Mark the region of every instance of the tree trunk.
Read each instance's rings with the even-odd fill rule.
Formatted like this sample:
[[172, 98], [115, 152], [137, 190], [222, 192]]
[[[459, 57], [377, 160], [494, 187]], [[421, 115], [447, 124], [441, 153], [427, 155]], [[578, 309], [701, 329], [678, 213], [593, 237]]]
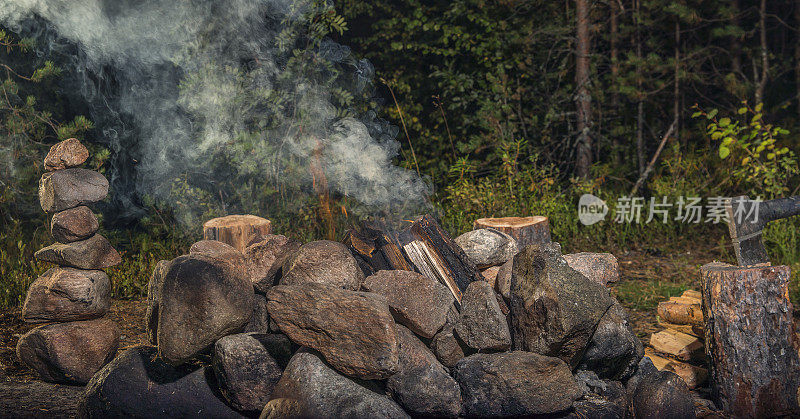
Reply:
[[637, 114], [637, 131], [636, 135], [637, 153], [638, 169], [640, 177], [646, 169], [646, 153], [643, 134], [644, 122], [643, 100], [644, 98], [643, 88], [641, 80], [642, 78], [641, 70], [642, 48], [640, 29], [640, 2], [637, 0], [635, 2], [635, 9], [636, 28], [635, 32], [636, 42], [637, 66], [636, 70], [637, 74], [637, 87], [638, 91]]
[[590, 58], [589, 51], [590, 47], [589, 16], [590, 4], [588, 0], [576, 0], [576, 36], [577, 40], [576, 51], [576, 89], [577, 128], [578, 134], [576, 161], [576, 171], [578, 176], [584, 178], [589, 177], [589, 169], [592, 163], [591, 111], [591, 96], [589, 91], [590, 73]]
[[[616, 85], [619, 79], [619, 50], [618, 46], [619, 28], [619, 5], [617, 0], [610, 0], [611, 9], [610, 26], [610, 54], [612, 82], [612, 94], [611, 99], [613, 112], [615, 117], [619, 117], [619, 95], [617, 91]], [[615, 134], [612, 139], [613, 143], [613, 158], [615, 166], [619, 165], [621, 160], [620, 155], [620, 147], [618, 138]]]
[[680, 52], [680, 20], [676, 16], [674, 39], [675, 43], [674, 52], [674, 78], [675, 76], [673, 94], [673, 112], [675, 124], [674, 129], [674, 135], [677, 140], [680, 141], [680, 114], [681, 110], [680, 105], [680, 65], [681, 61]]
[[800, 360], [798, 356], [798, 343], [793, 322], [793, 309], [788, 297], [789, 291], [790, 269], [786, 266], [760, 266], [742, 267], [713, 262], [701, 267], [703, 292], [703, 312], [705, 320], [705, 352], [711, 359], [712, 392], [721, 408], [734, 417], [775, 417], [784, 415], [793, 417], [798, 414], [798, 387], [800, 383]]
[[548, 218], [543, 216], [534, 216], [530, 217], [515, 217], [493, 218], [482, 218], [475, 221], [473, 227], [475, 229], [488, 228], [497, 230], [509, 235], [515, 239], [520, 250], [531, 244], [549, 243], [551, 240], [549, 224]]
[[769, 66], [766, 31], [766, 0], [761, 0], [759, 10], [759, 25], [760, 47], [761, 73], [757, 85], [755, 95], [755, 104], [762, 103], [764, 99], [763, 97], [768, 77]]
[[269, 220], [253, 215], [230, 215], [224, 217], [216, 218], [208, 221], [203, 225], [204, 239], [220, 241], [230, 245], [238, 250], [243, 252], [249, 244], [257, 240], [263, 235], [270, 234], [271, 230], [271, 224]]
[[[733, 73], [738, 77], [742, 75], [741, 54], [741, 41], [738, 36], [731, 36], [731, 65]], [[740, 20], [739, 18], [740, 8], [739, 4], [740, 0], [734, 0], [732, 4], [733, 13], [732, 22], [735, 27], [740, 27]]]
[[796, 99], [798, 103], [797, 108], [798, 116], [800, 116], [800, 0], [796, 0], [794, 13], [797, 35], [795, 39], [795, 47], [794, 51], [795, 67], [794, 71], [796, 88]]

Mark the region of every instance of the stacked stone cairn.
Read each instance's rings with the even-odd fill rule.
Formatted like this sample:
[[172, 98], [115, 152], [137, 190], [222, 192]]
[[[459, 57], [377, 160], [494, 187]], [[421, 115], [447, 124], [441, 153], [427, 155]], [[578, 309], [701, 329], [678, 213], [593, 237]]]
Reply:
[[104, 237], [97, 233], [99, 226], [97, 218], [87, 206], [106, 198], [109, 183], [99, 172], [79, 168], [89, 157], [88, 149], [75, 139], [69, 139], [52, 146], [44, 161], [46, 172], [39, 182], [39, 196], [42, 209], [51, 216], [50, 232], [57, 242], [36, 252], [35, 256], [38, 260], [59, 265], [48, 270], [31, 284], [21, 313], [25, 322], [46, 324], [30, 330], [19, 339], [16, 349], [18, 358], [46, 381], [73, 384], [86, 384], [91, 377], [115, 356], [119, 342], [119, 330], [115, 322], [104, 317], [110, 307], [111, 284], [104, 270], [121, 262], [120, 255]]
[[603, 284], [619, 275], [607, 255], [581, 254], [565, 259], [557, 243], [545, 243], [518, 250], [510, 237], [481, 230], [473, 240], [457, 239], [476, 266], [504, 266], [493, 280], [470, 282], [458, 305], [447, 286], [413, 271], [382, 271], [366, 276], [346, 246], [332, 241], [297, 242], [281, 235], [265, 235], [242, 252], [224, 243], [206, 240], [195, 243], [187, 254], [158, 264], [149, 283], [146, 324], [151, 345], [128, 348], [91, 378], [78, 408], [81, 417], [298, 417], [323, 418], [488, 417], [694, 417], [693, 397], [681, 379], [671, 372], [658, 372], [643, 354], [642, 345], [629, 326], [626, 312]]

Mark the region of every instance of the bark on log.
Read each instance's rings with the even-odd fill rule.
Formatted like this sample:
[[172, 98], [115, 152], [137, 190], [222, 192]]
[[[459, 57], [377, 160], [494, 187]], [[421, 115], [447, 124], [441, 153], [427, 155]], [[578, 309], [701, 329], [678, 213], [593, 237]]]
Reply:
[[542, 216], [533, 216], [530, 217], [483, 218], [476, 220], [473, 225], [473, 229], [488, 228], [495, 229], [511, 236], [517, 241], [518, 248], [520, 251], [525, 247], [531, 244], [536, 244], [547, 243], [551, 241], [549, 222], [549, 218]]
[[658, 316], [666, 322], [681, 325], [703, 325], [703, 314], [700, 300], [688, 299], [681, 297], [673, 297], [668, 301], [659, 303], [657, 309]]
[[762, 266], [740, 267], [715, 262], [703, 266], [701, 270], [703, 281], [703, 308], [705, 320], [705, 349], [711, 360], [712, 393], [723, 410], [736, 417], [794, 416], [800, 413], [798, 406], [798, 388], [800, 384], [800, 360], [798, 356], [798, 343], [793, 322], [793, 310], [788, 295], [790, 269], [786, 266]]
[[271, 224], [269, 220], [253, 215], [231, 215], [210, 220], [203, 224], [204, 240], [216, 240], [228, 244], [242, 252], [256, 239], [271, 232]]

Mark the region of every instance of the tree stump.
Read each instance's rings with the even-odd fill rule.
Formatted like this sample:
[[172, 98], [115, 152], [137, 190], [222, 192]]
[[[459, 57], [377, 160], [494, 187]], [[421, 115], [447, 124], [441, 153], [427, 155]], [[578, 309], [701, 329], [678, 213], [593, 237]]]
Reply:
[[264, 235], [270, 234], [271, 230], [271, 224], [269, 220], [253, 215], [230, 215], [228, 216], [212, 219], [203, 224], [204, 240], [216, 240], [228, 244], [242, 252], [253, 241]]
[[736, 417], [755, 417], [792, 416], [798, 414], [798, 387], [800, 383], [800, 360], [798, 356], [798, 344], [793, 324], [793, 311], [788, 295], [790, 269], [786, 266], [762, 266], [740, 267], [715, 262], [702, 266], [703, 290], [703, 309], [705, 321], [705, 351], [711, 359], [712, 392], [722, 409]]
[[473, 227], [474, 229], [487, 228], [495, 229], [511, 236], [517, 241], [518, 249], [521, 250], [525, 247], [531, 244], [538, 244], [551, 242], [549, 223], [548, 218], [543, 216], [533, 216], [529, 217], [482, 218], [475, 221]]

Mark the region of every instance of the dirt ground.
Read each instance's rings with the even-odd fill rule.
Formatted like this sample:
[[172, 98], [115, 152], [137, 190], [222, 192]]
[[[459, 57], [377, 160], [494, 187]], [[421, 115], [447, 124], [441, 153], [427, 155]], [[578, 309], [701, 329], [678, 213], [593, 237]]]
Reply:
[[[15, 349], [19, 337], [36, 326], [24, 323], [21, 319], [20, 309], [0, 312], [0, 418], [65, 417], [74, 417], [79, 397], [84, 390], [83, 386], [59, 385], [42, 382], [28, 369], [17, 360]], [[114, 300], [108, 316], [120, 325], [120, 350], [129, 347], [146, 343], [144, 320], [146, 308], [146, 299], [138, 300]]]
[[[654, 307], [657, 302], [666, 298], [663, 294], [664, 290], [679, 290], [685, 288], [699, 289], [699, 267], [715, 258], [714, 253], [673, 255], [667, 256], [651, 251], [617, 253], [620, 263], [620, 281], [612, 286], [612, 290], [629, 310], [631, 321], [638, 336], [646, 343], [649, 339], [650, 334], [661, 329], [657, 325]], [[84, 388], [80, 386], [55, 385], [41, 382], [34, 374], [18, 361], [15, 355], [15, 346], [20, 336], [35, 326], [21, 322], [19, 309], [0, 312], [0, 417], [70, 417], [74, 415], [79, 396]], [[144, 321], [146, 299], [113, 301], [109, 316], [121, 326], [121, 349], [146, 343]]]

